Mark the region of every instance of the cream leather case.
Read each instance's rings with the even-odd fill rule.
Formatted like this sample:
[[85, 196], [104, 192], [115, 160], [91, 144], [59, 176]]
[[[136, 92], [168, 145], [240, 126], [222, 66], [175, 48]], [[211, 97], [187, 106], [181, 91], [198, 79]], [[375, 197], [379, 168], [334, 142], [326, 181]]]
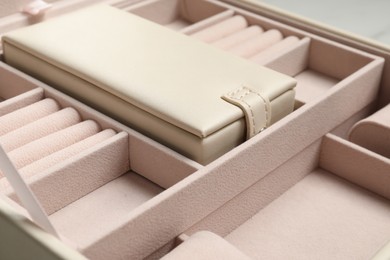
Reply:
[[[0, 18], [0, 34], [6, 34], [0, 65], [0, 259], [229, 259], [388, 259], [390, 235], [390, 160], [389, 156], [390, 48], [323, 25], [255, 1], [213, 0], [56, 0], [48, 10], [44, 1], [6, 1], [10, 15]], [[209, 163], [218, 153], [245, 141]], [[90, 6], [97, 2], [108, 4], [113, 7]], [[185, 151], [190, 142], [197, 149]], [[117, 120], [127, 123], [131, 118], [133, 129]], [[213, 152], [201, 154], [201, 148]]]
[[163, 143], [196, 161], [206, 164], [263, 130], [292, 111], [294, 106], [294, 88], [296, 83], [294, 79], [227, 53], [128, 13], [109, 6], [100, 5], [76, 12], [69, 15], [7, 34], [3, 38], [5, 62], [48, 83]]

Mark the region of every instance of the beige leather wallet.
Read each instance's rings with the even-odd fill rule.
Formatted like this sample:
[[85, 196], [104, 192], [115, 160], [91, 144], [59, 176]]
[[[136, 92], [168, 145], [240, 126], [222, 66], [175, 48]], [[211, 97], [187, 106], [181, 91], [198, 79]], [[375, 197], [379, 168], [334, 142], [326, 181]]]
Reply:
[[50, 84], [121, 121], [164, 144], [201, 163], [206, 164], [261, 131], [293, 110], [295, 80], [289, 77], [227, 53], [126, 12], [104, 5], [97, 5], [47, 22], [17, 30], [3, 37], [4, 55], [7, 63], [45, 82]]

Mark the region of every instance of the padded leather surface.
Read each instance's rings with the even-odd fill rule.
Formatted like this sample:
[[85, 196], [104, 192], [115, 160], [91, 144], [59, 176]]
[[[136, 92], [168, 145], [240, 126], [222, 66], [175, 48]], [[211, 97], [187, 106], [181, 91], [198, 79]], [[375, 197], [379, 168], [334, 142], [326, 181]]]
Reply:
[[[259, 66], [157, 25], [130, 14], [108, 6], [98, 5], [63, 17], [13, 32], [3, 38], [6, 62], [54, 85], [92, 105], [129, 124], [163, 143], [175, 148], [184, 154], [203, 163], [221, 155], [221, 150], [227, 151], [239, 143], [245, 131], [242, 127], [236, 129], [233, 135], [220, 134], [222, 140], [229, 142], [228, 149], [222, 145], [218, 151], [211, 151], [208, 155], [202, 156], [208, 142], [203, 140], [232, 124], [237, 124], [243, 117], [242, 111], [237, 107], [221, 99], [222, 95], [243, 86], [251, 88], [269, 98], [271, 102], [292, 89], [295, 85], [295, 80], [284, 75]], [[284, 101], [277, 104], [292, 109], [293, 95]], [[184, 134], [185, 138], [177, 145], [173, 139]], [[91, 92], [96, 86], [100, 87], [95, 93]], [[115, 107], [122, 102], [128, 106]], [[110, 95], [117, 99], [105, 98]]]

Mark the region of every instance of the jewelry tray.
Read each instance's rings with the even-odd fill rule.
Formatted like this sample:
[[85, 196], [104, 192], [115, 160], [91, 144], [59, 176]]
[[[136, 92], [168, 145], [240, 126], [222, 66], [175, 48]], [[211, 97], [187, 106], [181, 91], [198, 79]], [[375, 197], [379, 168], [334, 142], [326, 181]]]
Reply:
[[[99, 130], [112, 129], [115, 135], [31, 177], [26, 179], [63, 239], [59, 241], [27, 220], [28, 214], [17, 202], [12, 190], [1, 179], [0, 226], [7, 222], [7, 230], [18, 235], [0, 244], [0, 255], [15, 254], [15, 245], [21, 241], [30, 247], [39, 256], [51, 255], [56, 258], [122, 259], [156, 259], [162, 257], [198, 231], [207, 230], [217, 234], [248, 256], [254, 258], [284, 258], [293, 256], [297, 258], [371, 258], [390, 238], [390, 226], [388, 222], [390, 191], [389, 186], [390, 158], [349, 141], [349, 134], [358, 122], [383, 108], [390, 100], [390, 84], [387, 64], [390, 52], [347, 36], [323, 30], [317, 25], [300, 22], [299, 18], [281, 14], [266, 6], [261, 7], [241, 2], [234, 4], [221, 1], [155, 0], [151, 1], [108, 1], [115, 6], [197, 39], [196, 33], [237, 15], [244, 17], [249, 26], [260, 26], [264, 31], [277, 30], [286, 38], [293, 36], [299, 38], [295, 43], [257, 62], [262, 65], [291, 76], [297, 79], [295, 111], [267, 129], [209, 164], [203, 166], [144, 136], [70, 97], [4, 63], [0, 63], [0, 114], [49, 98], [55, 100], [61, 109], [71, 107], [77, 111], [81, 121], [94, 120], [99, 126]], [[1, 28], [2, 33], [24, 23], [14, 17]], [[58, 2], [47, 15], [48, 19], [64, 11]], [[66, 7], [68, 11], [80, 7], [70, 3]]]

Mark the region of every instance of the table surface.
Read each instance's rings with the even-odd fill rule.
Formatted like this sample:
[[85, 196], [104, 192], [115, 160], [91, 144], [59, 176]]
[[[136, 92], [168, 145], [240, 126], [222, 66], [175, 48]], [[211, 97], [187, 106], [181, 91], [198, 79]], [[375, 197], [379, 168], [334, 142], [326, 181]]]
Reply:
[[390, 44], [390, 0], [328, 0], [324, 1], [314, 0], [258, 0], [278, 7], [289, 11], [342, 29], [348, 31], [373, 39], [386, 44]]

